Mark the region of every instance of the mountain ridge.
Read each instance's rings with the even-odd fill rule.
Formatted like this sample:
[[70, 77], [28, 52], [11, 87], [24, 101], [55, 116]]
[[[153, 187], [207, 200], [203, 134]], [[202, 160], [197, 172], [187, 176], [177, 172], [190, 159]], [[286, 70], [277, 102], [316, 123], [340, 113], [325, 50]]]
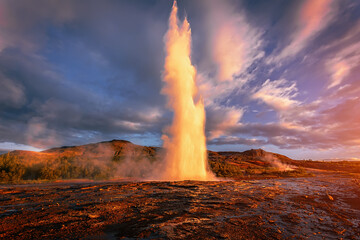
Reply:
[[[98, 158], [105, 157], [111, 157], [112, 152], [114, 154], [113, 158], [114, 157], [127, 154], [134, 155], [136, 151], [140, 151], [144, 153], [150, 153], [151, 156], [155, 157], [155, 152], [159, 153], [162, 149], [161, 147], [147, 146], [138, 145], [126, 140], [118, 139], [114, 139], [109, 141], [104, 141], [79, 145], [71, 146], [65, 146], [50, 148], [39, 152], [26, 150], [14, 150], [4, 154], [0, 154], [0, 156], [7, 155], [7, 154], [19, 157], [21, 159], [27, 155], [31, 157], [36, 156], [41, 157], [50, 157], [57, 153], [59, 155], [56, 157], [67, 156], [82, 156]], [[291, 163], [297, 160], [294, 160], [284, 155], [276, 153], [268, 152], [260, 148], [258, 149], [252, 149], [241, 152], [235, 151], [219, 151], [219, 152], [208, 150], [208, 157], [213, 158], [219, 155], [224, 157], [229, 156], [235, 156], [256, 158], [260, 158], [270, 154], [274, 156], [287, 163]]]

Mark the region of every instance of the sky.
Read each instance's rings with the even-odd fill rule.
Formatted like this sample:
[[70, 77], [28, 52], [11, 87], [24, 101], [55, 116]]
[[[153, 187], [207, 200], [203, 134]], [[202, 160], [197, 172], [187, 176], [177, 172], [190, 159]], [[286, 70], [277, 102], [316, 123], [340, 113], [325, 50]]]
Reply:
[[[360, 158], [360, 0], [245, 0], [241, 1], [221, 0], [178, 0], [179, 17], [182, 21], [186, 16], [191, 26], [192, 44], [191, 60], [197, 71], [196, 79], [199, 91], [204, 100], [206, 113], [206, 132], [208, 149], [218, 151], [242, 151], [254, 148], [280, 153], [296, 159]], [[76, 145], [115, 139], [125, 139], [137, 144], [155, 146], [162, 146], [161, 136], [164, 128], [172, 123], [172, 113], [167, 104], [166, 96], [160, 92], [164, 86], [162, 79], [164, 70], [164, 36], [167, 30], [172, 1], [166, 0], [105, 0], [101, 1], [41, 0], [0, 0], [0, 149], [7, 150], [18, 149], [37, 150], [66, 145]]]

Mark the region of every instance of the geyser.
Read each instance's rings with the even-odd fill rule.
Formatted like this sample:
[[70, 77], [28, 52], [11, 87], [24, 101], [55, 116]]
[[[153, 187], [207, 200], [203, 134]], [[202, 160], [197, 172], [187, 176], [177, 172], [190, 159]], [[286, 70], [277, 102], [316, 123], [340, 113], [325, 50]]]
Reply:
[[174, 1], [169, 19], [169, 29], [165, 36], [165, 48], [166, 54], [163, 78], [165, 85], [161, 92], [168, 96], [168, 105], [173, 111], [174, 115], [172, 125], [167, 128], [162, 138], [164, 142], [165, 156], [165, 169], [162, 175], [162, 179], [167, 180], [214, 180], [214, 175], [208, 169], [207, 159], [205, 129], [205, 113], [203, 101], [198, 91], [195, 80], [196, 76], [196, 68], [192, 65], [190, 56], [191, 52], [191, 32], [189, 23], [185, 17], [183, 23], [179, 27], [177, 15], [178, 10], [176, 1]]

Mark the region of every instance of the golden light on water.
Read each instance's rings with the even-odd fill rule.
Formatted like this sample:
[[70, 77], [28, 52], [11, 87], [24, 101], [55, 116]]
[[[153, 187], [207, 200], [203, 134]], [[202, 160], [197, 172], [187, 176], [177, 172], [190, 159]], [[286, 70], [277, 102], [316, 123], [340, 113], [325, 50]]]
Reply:
[[162, 177], [163, 179], [172, 180], [209, 180], [214, 179], [213, 174], [208, 171], [207, 162], [205, 127], [205, 112], [203, 100], [199, 95], [195, 80], [196, 76], [196, 70], [191, 61], [191, 32], [189, 23], [186, 18], [179, 27], [177, 15], [178, 9], [175, 0], [169, 20], [169, 28], [165, 38], [166, 45], [165, 48], [166, 54], [163, 80], [166, 84], [162, 92], [168, 96], [168, 101], [169, 107], [174, 111], [174, 116], [172, 125], [166, 129], [166, 134], [163, 135], [164, 147], [166, 151], [165, 160], [166, 167]]

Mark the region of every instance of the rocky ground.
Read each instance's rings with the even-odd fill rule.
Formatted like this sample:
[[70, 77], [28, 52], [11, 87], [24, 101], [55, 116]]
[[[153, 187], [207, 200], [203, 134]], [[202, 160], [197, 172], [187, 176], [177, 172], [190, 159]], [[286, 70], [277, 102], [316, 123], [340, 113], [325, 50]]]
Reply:
[[190, 181], [174, 182], [126, 182], [118, 181], [96, 182], [70, 182], [24, 185], [0, 185], [0, 238], [5, 239], [155, 239], [302, 239], [360, 239], [360, 179], [356, 176], [320, 171], [315, 171], [315, 177], [253, 180], [205, 182]]

